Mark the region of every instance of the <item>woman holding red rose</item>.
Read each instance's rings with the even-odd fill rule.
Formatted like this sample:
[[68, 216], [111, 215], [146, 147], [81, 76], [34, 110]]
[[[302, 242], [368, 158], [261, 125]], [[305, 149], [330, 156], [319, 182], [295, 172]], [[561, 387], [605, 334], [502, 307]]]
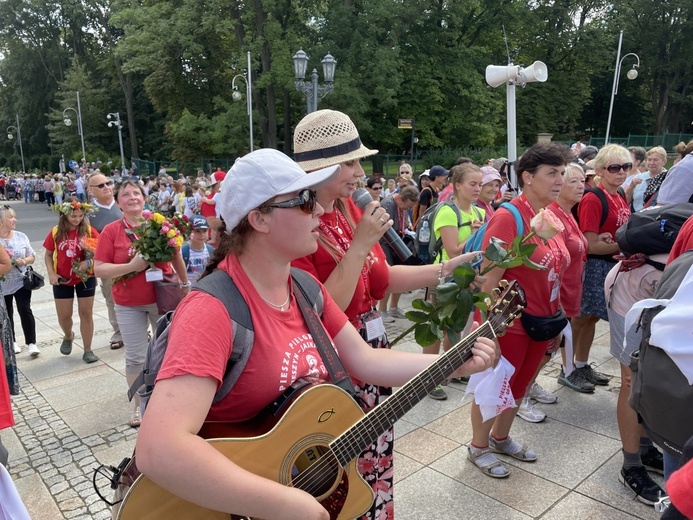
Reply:
[[[514, 398], [519, 405], [548, 347], [550, 338], [529, 337], [527, 316], [544, 323], [548, 317], [554, 317], [554, 323], [562, 323], [562, 317], [558, 315], [561, 277], [571, 258], [561, 235], [555, 232], [563, 227], [555, 215], [543, 209], [556, 200], [561, 192], [566, 165], [571, 159], [570, 150], [564, 145], [557, 143], [537, 143], [526, 151], [517, 163], [518, 183], [524, 193], [510, 202], [518, 211], [522, 219], [525, 236], [533, 229], [537, 234], [527, 242], [538, 245], [529, 259], [545, 268], [533, 269], [523, 265], [509, 269], [495, 268], [489, 272], [483, 290], [490, 293], [502, 279], [517, 280], [525, 293], [527, 302], [522, 320], [517, 320], [498, 341], [502, 354], [515, 369], [510, 381], [510, 387]], [[504, 479], [510, 472], [494, 454], [500, 453], [525, 462], [534, 462], [538, 458], [534, 451], [511, 439], [509, 435], [518, 407], [511, 409], [492, 419], [484, 421], [479, 406], [473, 401], [471, 408], [473, 435], [468, 451], [468, 458], [487, 476]], [[494, 237], [510, 245], [518, 234], [515, 216], [508, 210], [501, 207], [494, 214], [485, 232], [483, 244], [485, 250]], [[485, 260], [481, 270], [491, 263]], [[542, 324], [541, 329], [548, 329]]]
[[[116, 188], [115, 199], [123, 214], [122, 219], [110, 223], [103, 229], [95, 255], [95, 276], [106, 278], [120, 278], [135, 274], [113, 284], [112, 291], [118, 323], [121, 331], [126, 353], [126, 377], [129, 388], [142, 370], [148, 343], [148, 324], [154, 329], [159, 316], [155, 286], [153, 282], [148, 282], [144, 271], [151, 266], [138, 254], [132, 245], [133, 237], [125, 231], [130, 230], [142, 224], [145, 196], [142, 187], [132, 180], [126, 180]], [[178, 248], [172, 261], [161, 266], [164, 271], [174, 269], [185, 290], [189, 290], [186, 268]], [[135, 395], [135, 411], [128, 425], [137, 428], [140, 424], [139, 396]]]
[[84, 348], [83, 361], [91, 364], [99, 359], [91, 350], [93, 334], [93, 303], [96, 286], [96, 280], [93, 273], [93, 261], [87, 257], [84, 240], [88, 238], [97, 238], [100, 233], [85, 222], [85, 212], [91, 209], [90, 205], [81, 202], [75, 198], [69, 197], [57, 207], [60, 214], [57, 225], [48, 234], [43, 244], [45, 251], [45, 261], [49, 282], [52, 286], [59, 325], [65, 334], [59, 351], [66, 356], [72, 352], [72, 344], [75, 336], [73, 330], [73, 303], [75, 292], [77, 297], [81, 336]]

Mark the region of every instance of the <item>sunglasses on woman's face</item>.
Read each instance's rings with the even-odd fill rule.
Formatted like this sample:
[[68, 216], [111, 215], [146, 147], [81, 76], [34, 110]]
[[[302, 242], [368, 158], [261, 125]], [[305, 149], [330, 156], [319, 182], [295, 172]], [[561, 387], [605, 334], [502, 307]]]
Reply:
[[305, 214], [312, 214], [315, 209], [317, 201], [317, 195], [315, 191], [310, 189], [304, 189], [298, 193], [297, 197], [276, 203], [270, 204], [269, 207], [274, 208], [288, 208], [299, 207]]
[[633, 165], [630, 161], [629, 163], [619, 164], [612, 164], [606, 167], [606, 169], [609, 173], [614, 174], [619, 173], [619, 172], [622, 168], [624, 172], [627, 173], [631, 171]]

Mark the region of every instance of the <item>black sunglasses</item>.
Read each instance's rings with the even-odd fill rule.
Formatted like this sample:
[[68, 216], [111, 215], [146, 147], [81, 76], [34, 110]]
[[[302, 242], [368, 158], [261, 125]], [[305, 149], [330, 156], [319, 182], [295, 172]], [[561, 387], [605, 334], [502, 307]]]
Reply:
[[105, 187], [106, 186], [113, 186], [115, 182], [111, 181], [107, 181], [107, 182], [89, 186], [93, 188], [97, 188], [101, 189]]
[[606, 170], [610, 173], [614, 174], [618, 173], [622, 168], [625, 173], [626, 173], [630, 172], [632, 168], [633, 165], [630, 161], [629, 163], [619, 164], [612, 164], [606, 167]]
[[305, 214], [312, 214], [315, 209], [317, 201], [317, 195], [315, 191], [310, 189], [304, 189], [298, 193], [297, 197], [276, 203], [271, 204], [267, 207], [276, 208], [288, 208], [299, 207]]
[[379, 187], [372, 187], [371, 189], [375, 191], [377, 191], [382, 190], [382, 186], [377, 186]]

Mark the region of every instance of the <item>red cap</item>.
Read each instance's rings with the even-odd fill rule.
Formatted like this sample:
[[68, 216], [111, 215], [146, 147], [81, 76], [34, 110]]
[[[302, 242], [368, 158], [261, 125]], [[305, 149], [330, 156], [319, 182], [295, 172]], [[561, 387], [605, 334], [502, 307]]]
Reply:
[[226, 175], [226, 172], [220, 171], [216, 171], [212, 174], [211, 179], [210, 186], [214, 185], [224, 180]]

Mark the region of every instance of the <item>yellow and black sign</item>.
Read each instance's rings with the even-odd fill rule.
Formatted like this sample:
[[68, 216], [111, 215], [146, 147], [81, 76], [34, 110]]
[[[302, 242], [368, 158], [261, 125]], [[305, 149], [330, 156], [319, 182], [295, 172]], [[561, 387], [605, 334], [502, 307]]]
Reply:
[[408, 129], [408, 130], [412, 129], [415, 119], [411, 118], [407, 118], [409, 119], [398, 119], [398, 129]]

